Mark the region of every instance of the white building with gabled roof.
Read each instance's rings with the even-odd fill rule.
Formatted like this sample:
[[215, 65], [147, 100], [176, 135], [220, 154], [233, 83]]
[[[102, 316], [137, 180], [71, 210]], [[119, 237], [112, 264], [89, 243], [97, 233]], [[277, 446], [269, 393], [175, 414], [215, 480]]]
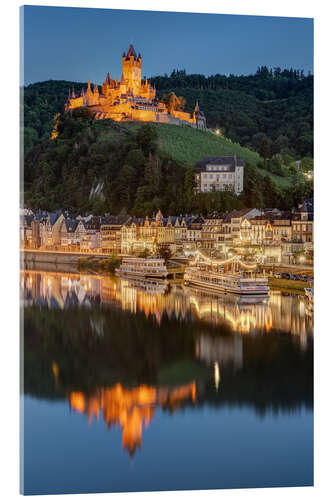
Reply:
[[196, 192], [232, 191], [237, 195], [243, 192], [244, 176], [244, 164], [243, 160], [237, 159], [236, 155], [232, 156], [219, 156], [205, 157], [195, 165]]

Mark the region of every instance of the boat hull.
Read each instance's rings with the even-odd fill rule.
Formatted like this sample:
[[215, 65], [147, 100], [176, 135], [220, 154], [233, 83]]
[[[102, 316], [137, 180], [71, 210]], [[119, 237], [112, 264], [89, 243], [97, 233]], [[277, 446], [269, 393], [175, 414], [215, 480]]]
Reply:
[[115, 271], [115, 274], [120, 277], [137, 277], [141, 278], [162, 279], [166, 279], [167, 277], [167, 272], [157, 273], [155, 274], [151, 272], [146, 272], [148, 273], [137, 271], [128, 271], [120, 270], [120, 269]]
[[269, 292], [269, 286], [262, 285], [260, 289], [256, 288], [254, 289], [250, 287], [246, 288], [242, 288], [226, 284], [216, 284], [204, 281], [190, 277], [185, 277], [184, 282], [185, 285], [189, 284], [193, 286], [212, 291], [222, 293], [235, 294], [233, 295], [252, 297], [266, 297]]

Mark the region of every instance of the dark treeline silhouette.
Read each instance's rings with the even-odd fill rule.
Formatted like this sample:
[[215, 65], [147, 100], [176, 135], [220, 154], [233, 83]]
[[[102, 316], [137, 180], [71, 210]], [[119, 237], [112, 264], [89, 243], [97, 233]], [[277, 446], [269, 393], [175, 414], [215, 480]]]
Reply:
[[313, 83], [313, 74], [305, 75], [303, 70], [297, 70], [292, 68], [283, 70], [279, 67], [273, 69], [266, 66], [260, 66], [255, 74], [245, 75], [227, 75], [219, 74], [208, 76], [200, 74], [187, 74], [185, 70], [173, 70], [170, 75], [158, 76], [150, 78], [153, 85], [160, 91], [171, 87], [186, 88], [190, 88], [204, 90], [233, 90], [242, 91], [254, 96], [261, 100], [288, 98], [308, 89]]

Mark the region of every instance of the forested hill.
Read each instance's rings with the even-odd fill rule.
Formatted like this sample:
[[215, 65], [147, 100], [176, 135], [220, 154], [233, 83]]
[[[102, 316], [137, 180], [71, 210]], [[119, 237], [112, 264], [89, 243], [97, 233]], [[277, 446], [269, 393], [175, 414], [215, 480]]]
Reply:
[[[181, 127], [165, 124], [116, 123], [111, 120], [94, 120], [88, 108], [79, 108], [70, 113], [65, 113], [57, 117], [57, 132], [52, 140], [48, 137], [26, 153], [24, 165], [24, 201], [28, 207], [49, 210], [65, 209], [82, 213], [90, 210], [97, 214], [109, 213], [116, 214], [121, 212], [143, 217], [161, 209], [164, 215], [195, 213], [207, 214], [213, 211], [229, 211], [235, 208], [258, 207], [275, 207], [286, 209], [296, 206], [303, 197], [311, 197], [313, 193], [312, 183], [308, 182], [302, 173], [296, 171], [295, 162], [287, 155], [277, 155], [273, 158], [263, 161], [257, 153], [242, 147], [221, 136], [189, 127]], [[194, 193], [195, 181], [194, 164], [206, 154], [223, 155], [235, 154], [246, 162], [244, 192], [238, 197], [230, 192]]]
[[[271, 70], [262, 66], [255, 74], [243, 76], [225, 75], [206, 76], [202, 75], [187, 75], [184, 70], [173, 71], [170, 75], [151, 77], [151, 83], [156, 86], [158, 98], [173, 91], [186, 99], [185, 110], [192, 112], [197, 99], [206, 116], [208, 128], [219, 128], [227, 138], [259, 153], [263, 143], [269, 144], [269, 154], [286, 153], [299, 158], [313, 155], [313, 76], [293, 69], [285, 70], [278, 68]], [[29, 85], [24, 88], [25, 151], [29, 151], [39, 140], [48, 137], [52, 129], [54, 114], [63, 112], [65, 100], [73, 87], [76, 93], [86, 88], [86, 83], [62, 81], [47, 81]]]

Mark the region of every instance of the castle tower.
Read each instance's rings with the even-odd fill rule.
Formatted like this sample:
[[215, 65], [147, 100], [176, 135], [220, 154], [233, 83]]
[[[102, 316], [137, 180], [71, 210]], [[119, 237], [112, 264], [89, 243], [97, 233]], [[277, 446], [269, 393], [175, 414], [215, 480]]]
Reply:
[[132, 44], [131, 44], [127, 53], [127, 55], [123, 54], [122, 61], [123, 75], [126, 83], [126, 87], [132, 89], [135, 95], [137, 95], [139, 90], [141, 87], [141, 75], [142, 59], [141, 54], [137, 55], [134, 48]]

